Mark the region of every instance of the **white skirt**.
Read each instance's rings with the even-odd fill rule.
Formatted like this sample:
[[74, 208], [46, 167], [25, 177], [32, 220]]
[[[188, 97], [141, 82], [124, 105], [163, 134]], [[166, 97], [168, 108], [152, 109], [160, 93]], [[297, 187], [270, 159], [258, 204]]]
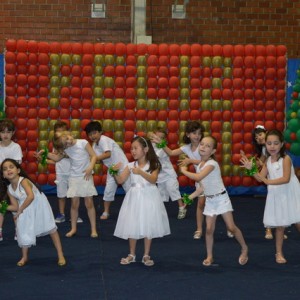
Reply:
[[98, 195], [97, 191], [94, 184], [93, 178], [92, 176], [87, 180], [86, 180], [82, 177], [73, 177], [69, 178], [69, 187], [67, 192], [67, 196], [68, 198], [79, 197], [90, 197]]

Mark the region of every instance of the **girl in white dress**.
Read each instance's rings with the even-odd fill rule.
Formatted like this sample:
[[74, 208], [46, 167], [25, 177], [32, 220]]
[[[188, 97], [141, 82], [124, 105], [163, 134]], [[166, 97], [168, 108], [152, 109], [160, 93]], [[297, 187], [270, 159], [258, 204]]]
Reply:
[[[125, 196], [123, 203], [120, 210], [114, 234], [116, 236], [123, 239], [129, 239], [129, 253], [127, 257], [121, 259], [120, 264], [125, 265], [135, 262], [136, 256], [136, 244], [138, 239], [144, 239], [144, 254], [142, 259], [142, 263], [147, 266], [152, 266], [155, 262], [149, 257], [152, 239], [164, 236], [170, 234], [170, 230], [168, 218], [160, 193], [156, 185], [157, 178], [160, 168], [160, 164], [150, 141], [142, 137], [135, 137], [131, 146], [131, 153], [135, 161], [128, 164], [122, 172], [114, 175], [118, 183], [122, 184], [130, 175], [131, 185]], [[121, 164], [117, 164], [113, 169], [118, 170], [121, 168]]]
[[54, 245], [57, 251], [58, 259], [58, 265], [63, 266], [66, 264], [59, 236], [51, 207], [46, 197], [29, 178], [27, 174], [22, 169], [19, 163], [12, 159], [5, 159], [1, 165], [1, 172], [4, 179], [9, 183], [8, 190], [8, 196], [12, 205], [8, 207], [9, 210], [16, 211], [14, 218], [16, 221], [17, 241], [22, 250], [22, 259], [16, 264], [21, 267], [24, 266], [28, 261], [28, 253], [29, 247], [36, 245], [36, 237], [42, 236], [50, 234]]
[[94, 183], [92, 173], [93, 175], [93, 169], [96, 162], [96, 154], [86, 139], [75, 139], [69, 131], [55, 133], [53, 140], [53, 144], [58, 153], [48, 153], [47, 157], [57, 162], [65, 157], [69, 157], [71, 166], [69, 180], [69, 187], [67, 191], [67, 198], [71, 198], [71, 230], [66, 235], [66, 237], [73, 237], [77, 231], [78, 212], [80, 203], [80, 198], [83, 196], [91, 228], [91, 232], [90, 236], [93, 238], [97, 238], [98, 236], [96, 228], [96, 213], [93, 200], [93, 196], [98, 195]]
[[232, 232], [237, 241], [241, 247], [241, 253], [238, 260], [240, 265], [245, 265], [248, 261], [248, 248], [246, 244], [241, 231], [234, 223], [232, 212], [233, 210], [230, 199], [228, 195], [223, 182], [219, 165], [214, 157], [217, 147], [217, 142], [215, 138], [210, 136], [207, 136], [202, 139], [199, 146], [199, 150], [201, 157], [201, 162], [197, 168], [196, 173], [189, 172], [186, 167], [181, 167], [182, 173], [193, 180], [200, 181], [203, 188], [200, 188], [188, 197], [192, 199], [204, 191], [206, 199], [204, 211], [203, 213], [206, 217], [206, 242], [207, 256], [203, 263], [204, 266], [211, 266], [214, 260], [213, 257], [214, 232], [217, 218], [218, 215], [221, 215], [229, 231]]
[[[255, 174], [254, 176], [257, 180], [266, 184], [268, 188], [268, 192], [266, 202], [263, 221], [265, 226], [277, 229], [276, 230], [275, 240], [276, 242], [276, 253], [275, 257], [277, 263], [282, 264], [287, 262], [283, 254], [282, 248], [284, 237], [284, 229], [294, 223], [300, 232], [300, 184], [295, 174], [291, 159], [285, 152], [284, 138], [281, 132], [277, 130], [270, 130], [266, 135], [267, 160], [260, 173]], [[251, 169], [251, 162], [246, 158], [242, 158], [241, 162], [246, 169]]]

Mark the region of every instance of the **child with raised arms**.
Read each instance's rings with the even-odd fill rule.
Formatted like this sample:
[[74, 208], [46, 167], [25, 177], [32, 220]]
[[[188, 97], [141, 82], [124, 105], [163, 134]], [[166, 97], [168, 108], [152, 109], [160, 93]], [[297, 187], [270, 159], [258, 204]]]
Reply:
[[[93, 196], [98, 195], [93, 180], [93, 169], [96, 162], [96, 154], [86, 139], [75, 139], [69, 131], [55, 133], [53, 140], [53, 145], [58, 153], [48, 153], [46, 157], [53, 160], [56, 162], [67, 156], [70, 160], [71, 165], [69, 179], [69, 185], [66, 197], [71, 198], [71, 230], [66, 235], [66, 237], [71, 237], [75, 235], [77, 231], [77, 225], [78, 213], [80, 202], [80, 197], [84, 198], [85, 205], [89, 219], [91, 228], [90, 236], [93, 238], [97, 238], [98, 236], [96, 228], [96, 214], [93, 200]], [[42, 149], [39, 154], [43, 153]]]
[[[276, 248], [275, 259], [278, 264], [283, 264], [287, 262], [283, 253], [283, 249], [284, 232], [285, 228], [294, 224], [300, 232], [300, 184], [295, 174], [291, 158], [285, 153], [285, 147], [283, 134], [277, 130], [272, 130], [266, 133], [266, 154], [267, 158], [266, 162], [259, 173], [254, 174], [255, 179], [266, 184], [268, 189], [264, 214], [263, 222], [266, 227], [275, 228], [275, 246]], [[244, 167], [251, 170], [252, 166], [252, 162], [245, 157], [242, 157], [241, 162]]]
[[214, 260], [213, 252], [214, 238], [214, 233], [216, 224], [217, 216], [221, 215], [229, 231], [232, 232], [235, 238], [241, 247], [241, 253], [238, 260], [239, 264], [244, 265], [248, 262], [248, 248], [246, 244], [241, 231], [234, 223], [232, 212], [233, 210], [230, 199], [228, 195], [223, 182], [219, 165], [214, 157], [217, 147], [217, 142], [215, 138], [211, 136], [203, 137], [199, 146], [199, 150], [201, 157], [201, 161], [197, 168], [196, 173], [188, 172], [187, 167], [181, 166], [181, 172], [188, 177], [197, 182], [201, 181], [202, 188], [200, 188], [189, 196], [191, 199], [197, 196], [199, 193], [204, 192], [206, 200], [203, 214], [206, 216], [206, 244], [207, 256], [203, 263], [204, 266], [209, 266], [213, 264]]
[[[123, 168], [128, 164], [128, 160], [122, 149], [120, 147], [114, 140], [104, 135], [102, 129], [100, 122], [96, 121], [92, 121], [86, 125], [85, 130], [89, 138], [93, 143], [93, 148], [97, 156], [97, 161], [102, 161], [105, 166], [110, 167], [118, 162], [122, 163]], [[100, 218], [101, 220], [105, 220], [109, 218], [110, 214], [110, 206], [112, 202], [115, 198], [115, 195], [118, 185], [114, 177], [107, 171], [107, 177], [104, 192], [103, 198], [104, 204], [104, 210]], [[125, 192], [128, 190], [130, 183], [127, 179], [122, 185]], [[124, 169], [119, 170], [121, 171]]]
[[[200, 163], [201, 159], [198, 148], [201, 140], [203, 136], [205, 130], [203, 126], [200, 122], [196, 121], [187, 121], [183, 138], [184, 145], [178, 148], [173, 150], [166, 146], [162, 149], [170, 156], [178, 156], [184, 154], [187, 156], [186, 158], [179, 160], [179, 166], [186, 166], [190, 164], [193, 164], [195, 168]], [[196, 224], [197, 228], [193, 235], [193, 239], [200, 239], [202, 235], [203, 214], [203, 210], [205, 202], [205, 198], [204, 195], [199, 195], [197, 204], [196, 215]], [[187, 210], [186, 208], [179, 210], [179, 220], [185, 217]], [[162, 142], [162, 139], [155, 135], [151, 138], [153, 142], [158, 144]], [[198, 184], [196, 183], [196, 189]]]
[[8, 189], [7, 193], [12, 205], [8, 206], [8, 210], [15, 211], [14, 217], [16, 221], [17, 239], [19, 247], [22, 249], [22, 258], [18, 261], [17, 266], [22, 267], [28, 262], [29, 256], [28, 258], [29, 247], [36, 245], [36, 237], [38, 237], [50, 234], [58, 256], [58, 265], [63, 266], [66, 264], [59, 235], [57, 229], [51, 207], [46, 197], [29, 178], [28, 176], [21, 167], [19, 163], [12, 159], [5, 159], [1, 165], [1, 172], [4, 181], [8, 183]]
[[[170, 228], [167, 213], [159, 191], [156, 184], [161, 165], [155, 153], [151, 143], [148, 139], [141, 137], [135, 137], [132, 142], [131, 147], [131, 153], [135, 162], [128, 163], [125, 167], [123, 171], [114, 175], [118, 183], [122, 184], [130, 177], [131, 181], [131, 185], [124, 198], [119, 214], [115, 230], [114, 235], [123, 239], [129, 239], [129, 253], [126, 257], [121, 259], [120, 264], [127, 265], [136, 262], [136, 245], [138, 239], [144, 239], [144, 254], [141, 262], [146, 266], [153, 266], [154, 262], [150, 256], [150, 252], [152, 239], [164, 236], [170, 234]], [[115, 171], [122, 167], [120, 163], [114, 166]]]

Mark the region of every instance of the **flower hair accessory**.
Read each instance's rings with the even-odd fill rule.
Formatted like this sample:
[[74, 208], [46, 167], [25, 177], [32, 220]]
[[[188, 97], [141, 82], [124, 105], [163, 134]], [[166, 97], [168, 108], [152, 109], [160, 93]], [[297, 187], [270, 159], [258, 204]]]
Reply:
[[257, 129], [261, 129], [266, 130], [264, 126], [262, 125], [258, 125], [254, 128]]

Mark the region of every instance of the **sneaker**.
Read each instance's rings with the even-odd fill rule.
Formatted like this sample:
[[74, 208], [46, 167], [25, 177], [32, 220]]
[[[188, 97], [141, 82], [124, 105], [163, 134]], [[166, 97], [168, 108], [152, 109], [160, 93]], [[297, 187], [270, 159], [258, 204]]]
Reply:
[[229, 238], [233, 238], [234, 236], [232, 232], [231, 231], [227, 231], [227, 235]]
[[77, 223], [83, 223], [83, 220], [79, 217], [78, 216]]
[[0, 241], [3, 241], [2, 229], [0, 232]]
[[64, 214], [61, 214], [57, 215], [57, 216], [55, 220], [56, 223], [61, 223], [65, 222], [65, 215]]
[[186, 217], [187, 209], [183, 207], [182, 208], [180, 207], [179, 209], [177, 218], [180, 219], [184, 219]]

